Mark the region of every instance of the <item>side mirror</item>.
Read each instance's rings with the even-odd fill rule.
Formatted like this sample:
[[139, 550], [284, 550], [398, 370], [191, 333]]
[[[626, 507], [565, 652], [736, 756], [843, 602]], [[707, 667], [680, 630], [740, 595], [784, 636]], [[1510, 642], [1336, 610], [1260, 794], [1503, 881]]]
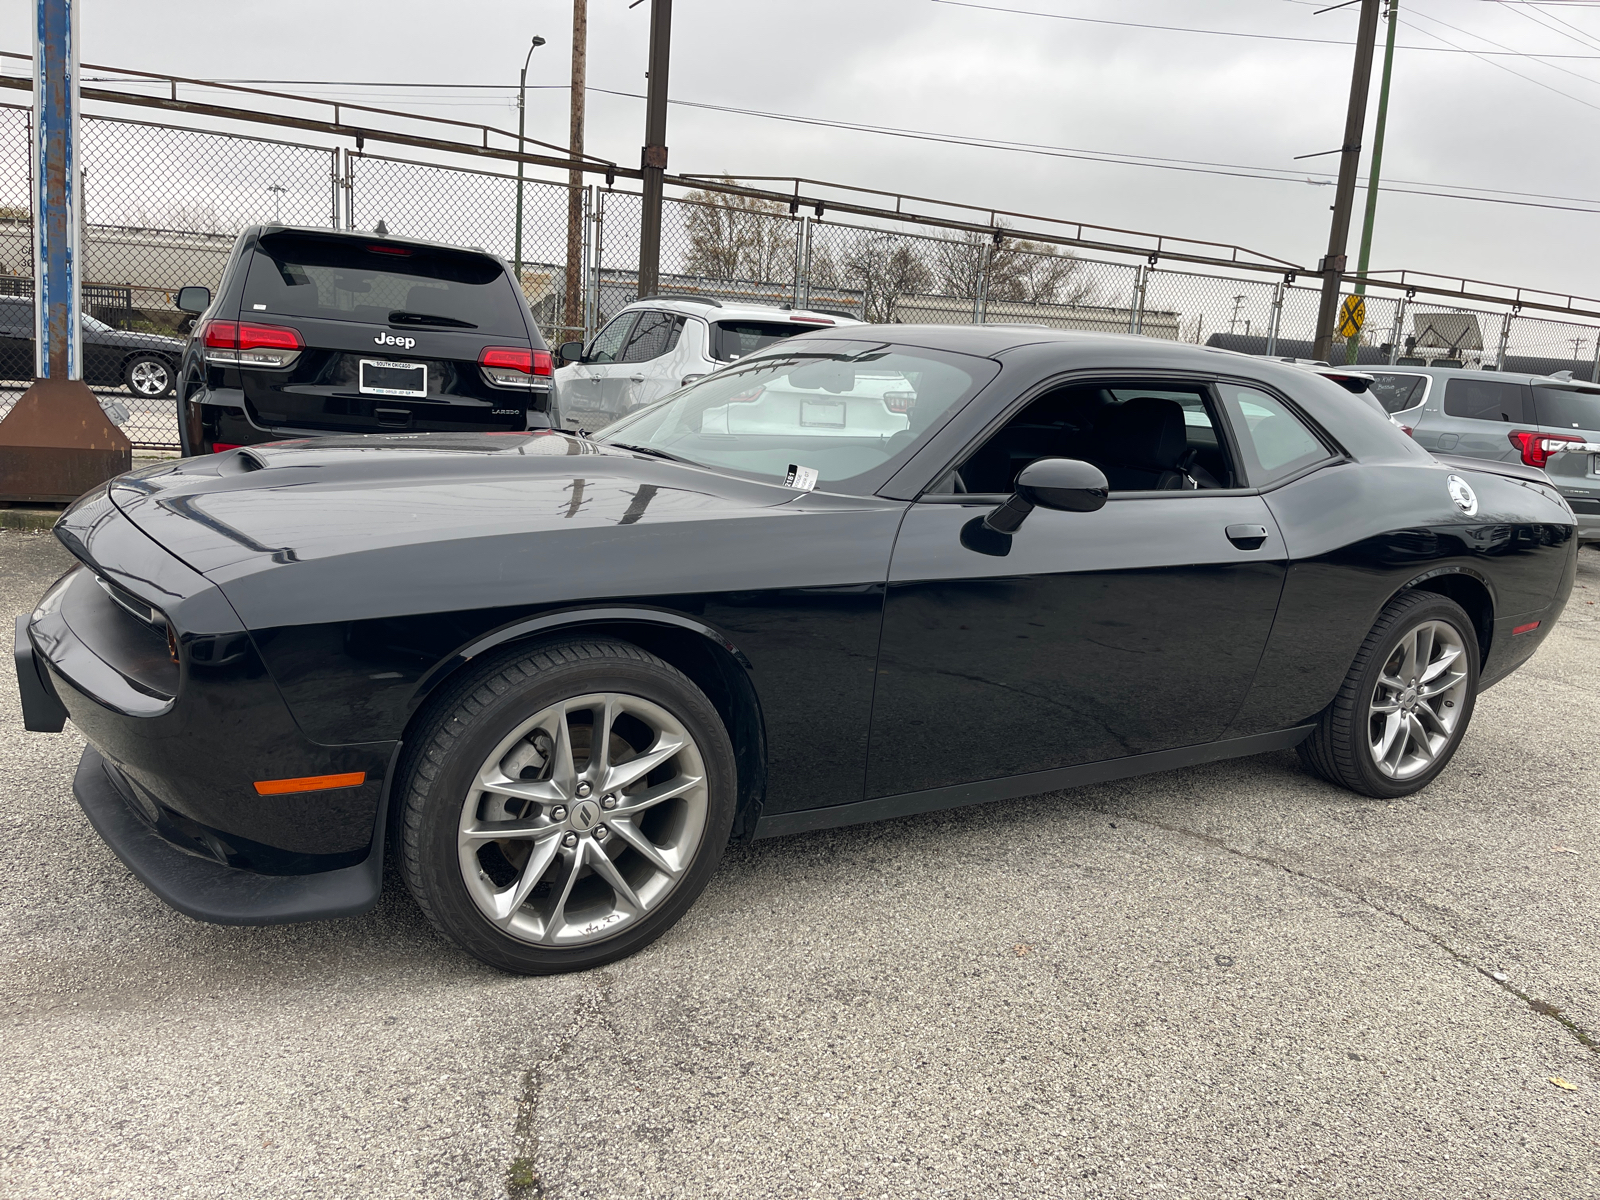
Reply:
[[1109, 487], [1103, 472], [1092, 464], [1080, 460], [1061, 458], [1047, 458], [1034, 461], [1024, 468], [1017, 477], [1014, 494], [1008, 501], [984, 518], [984, 524], [994, 532], [1008, 534], [1015, 532], [1035, 506], [1070, 512], [1091, 512], [1100, 509], [1108, 499]]
[[208, 288], [200, 286], [187, 286], [179, 290], [176, 301], [176, 307], [181, 311], [193, 314], [201, 314], [209, 308], [211, 301], [211, 294]]
[[581, 362], [583, 358], [583, 342], [570, 341], [560, 344], [558, 351], [558, 356], [563, 364]]

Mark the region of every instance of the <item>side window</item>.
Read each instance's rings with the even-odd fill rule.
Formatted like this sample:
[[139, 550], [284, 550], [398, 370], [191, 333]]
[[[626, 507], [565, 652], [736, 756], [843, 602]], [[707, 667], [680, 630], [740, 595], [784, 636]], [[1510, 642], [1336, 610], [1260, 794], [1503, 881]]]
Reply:
[[957, 493], [1009, 493], [1018, 473], [1031, 462], [1050, 456], [1090, 461], [1104, 472], [1112, 492], [1201, 490], [1237, 486], [1237, 479], [1205, 384], [1185, 385], [1164, 381], [1149, 387], [1135, 383], [1077, 384], [1052, 390], [1037, 398], [981, 444], [955, 472], [950, 484]]
[[638, 316], [637, 312], [627, 312], [617, 316], [605, 326], [595, 338], [584, 360], [593, 363], [608, 363], [616, 361]]
[[34, 314], [31, 300], [0, 300], [0, 331], [13, 336], [32, 337]]
[[1454, 378], [1447, 381], [1443, 406], [1447, 415], [1469, 419], [1515, 423], [1529, 423], [1532, 419], [1527, 415], [1525, 402], [1526, 390], [1522, 384], [1466, 378]]
[[638, 321], [616, 361], [625, 363], [646, 362], [662, 356], [671, 350], [676, 344], [684, 323], [684, 317], [662, 312], [646, 311], [639, 314]]
[[1252, 486], [1263, 487], [1294, 474], [1315, 463], [1330, 458], [1330, 452], [1294, 412], [1280, 400], [1260, 390], [1224, 382], [1217, 386], [1236, 434], [1248, 483]]
[[1423, 403], [1426, 396], [1428, 377], [1420, 375], [1375, 373], [1369, 390], [1389, 414], [1399, 413]]

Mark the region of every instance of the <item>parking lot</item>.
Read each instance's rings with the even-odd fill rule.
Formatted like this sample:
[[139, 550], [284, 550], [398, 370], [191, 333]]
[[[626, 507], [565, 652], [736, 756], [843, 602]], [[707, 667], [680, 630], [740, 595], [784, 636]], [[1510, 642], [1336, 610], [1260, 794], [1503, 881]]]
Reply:
[[[14, 686], [0, 687], [0, 965], [6, 1033], [0, 1051], [0, 1194], [9, 1197], [932, 1197], [1591, 1197], [1600, 1193], [1600, 889], [1593, 704], [1600, 687], [1600, 553], [1585, 549], [1571, 605], [1535, 661], [1484, 696], [1454, 765], [1421, 795], [1392, 803], [1362, 799], [1309, 778], [1291, 751], [1022, 800], [735, 847], [691, 914], [640, 956], [585, 975], [532, 979], [498, 976], [436, 937], [395, 878], [371, 915], [325, 924], [245, 930], [202, 925], [171, 912], [136, 882], [94, 834], [69, 792], [80, 738], [22, 732]], [[69, 560], [50, 536], [0, 530], [0, 610], [23, 613]]]

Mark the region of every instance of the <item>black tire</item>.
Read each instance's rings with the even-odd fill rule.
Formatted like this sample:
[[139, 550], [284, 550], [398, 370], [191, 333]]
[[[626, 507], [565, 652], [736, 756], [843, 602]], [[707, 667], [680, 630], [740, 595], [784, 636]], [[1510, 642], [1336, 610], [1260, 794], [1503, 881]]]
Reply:
[[[1357, 654], [1333, 703], [1322, 713], [1311, 736], [1298, 747], [1301, 760], [1310, 772], [1359, 794], [1377, 798], [1391, 798], [1413, 794], [1429, 784], [1448, 765], [1468, 727], [1474, 709], [1480, 669], [1478, 643], [1474, 625], [1463, 609], [1449, 598], [1434, 593], [1413, 591], [1395, 597], [1384, 609]], [[1369, 732], [1375, 730], [1371, 706], [1385, 666], [1415, 631], [1431, 622], [1441, 622], [1455, 629], [1463, 651], [1465, 677], [1452, 699], [1442, 701], [1461, 709], [1441, 748], [1436, 750], [1431, 764], [1404, 778], [1395, 778], [1380, 767]]]
[[152, 399], [169, 396], [175, 391], [176, 373], [173, 365], [168, 359], [156, 354], [139, 354], [130, 358], [124, 365], [123, 383], [129, 392], [138, 397]]
[[[692, 904], [710, 880], [728, 840], [735, 813], [737, 788], [735, 760], [729, 736], [714, 706], [684, 674], [662, 660], [628, 643], [585, 638], [514, 651], [482, 666], [438, 698], [410, 740], [402, 764], [399, 861], [408, 888], [434, 927], [464, 950], [491, 965], [512, 973], [545, 974], [585, 970], [631, 955], [662, 935]], [[597, 693], [614, 693], [636, 698], [667, 712], [690, 737], [704, 772], [703, 829], [694, 852], [661, 900], [614, 935], [571, 946], [536, 945], [492, 921], [469, 892], [458, 844], [465, 802], [476, 793], [477, 772], [524, 723], [556, 703]], [[581, 862], [584, 845], [574, 852], [560, 851], [550, 871], [567, 870], [569, 852]], [[535, 807], [535, 820], [546, 821], [555, 809]], [[578, 820], [578, 803], [572, 803], [571, 819]]]

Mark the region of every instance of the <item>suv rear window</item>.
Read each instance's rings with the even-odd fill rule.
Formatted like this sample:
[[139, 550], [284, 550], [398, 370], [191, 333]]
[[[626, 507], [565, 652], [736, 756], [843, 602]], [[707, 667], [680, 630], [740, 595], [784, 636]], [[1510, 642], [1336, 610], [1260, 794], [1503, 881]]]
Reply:
[[439, 330], [460, 329], [527, 340], [528, 334], [509, 278], [498, 262], [488, 256], [443, 248], [412, 247], [296, 233], [264, 235], [252, 262], [244, 290], [243, 311], [289, 316], [316, 317]]
[[1600, 430], [1600, 390], [1552, 387], [1534, 385], [1533, 390], [1537, 424], [1550, 427], [1579, 429], [1587, 431]]
[[812, 326], [783, 322], [739, 321], [722, 321], [711, 324], [711, 341], [713, 358], [723, 361], [741, 359], [773, 343], [809, 330]]
[[1404, 411], [1423, 402], [1426, 392], [1427, 377], [1420, 375], [1375, 373], [1369, 391], [1382, 405], [1385, 411], [1391, 414]]
[[1517, 423], [1527, 423], [1532, 420], [1526, 413], [1524, 384], [1467, 378], [1453, 378], [1447, 382], [1443, 407], [1447, 415], [1471, 419]]

